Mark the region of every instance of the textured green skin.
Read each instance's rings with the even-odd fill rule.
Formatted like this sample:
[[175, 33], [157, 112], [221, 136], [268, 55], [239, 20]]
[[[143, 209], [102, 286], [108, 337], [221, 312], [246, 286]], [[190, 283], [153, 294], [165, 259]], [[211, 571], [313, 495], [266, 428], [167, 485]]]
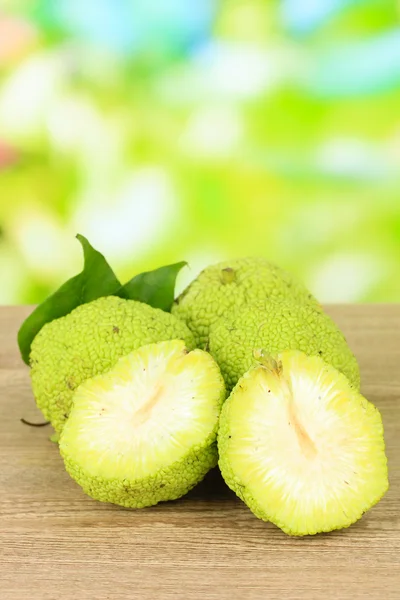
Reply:
[[[222, 262], [204, 269], [200, 274], [177, 299], [172, 308], [172, 313], [185, 322], [193, 333], [198, 347], [207, 348], [210, 328], [221, 316], [229, 314], [231, 310], [246, 304], [256, 305], [265, 303], [266, 299], [280, 299], [291, 298], [300, 303], [307, 303], [319, 308], [318, 302], [302, 284], [284, 270], [262, 258], [243, 258], [230, 261]], [[221, 277], [222, 271], [227, 268], [234, 269], [233, 281], [224, 284]]]
[[211, 329], [210, 336], [209, 351], [219, 365], [228, 390], [232, 389], [242, 375], [256, 362], [252, 351], [259, 349], [273, 355], [286, 350], [299, 350], [310, 356], [318, 356], [344, 374], [353, 386], [358, 389], [360, 385], [360, 376], [358, 364], [343, 335], [329, 316], [310, 305], [302, 305], [287, 301], [277, 302], [266, 302], [264, 308], [242, 307], [230, 315], [219, 320]]
[[198, 483], [202, 480], [209, 470], [217, 465], [218, 459], [215, 430], [212, 435], [207, 439], [202, 447], [193, 449], [182, 459], [163, 469], [155, 476], [137, 480], [128, 480], [108, 479], [90, 476], [68, 457], [68, 450], [63, 443], [63, 437], [61, 433], [60, 450], [68, 473], [82, 488], [85, 493], [94, 499], [104, 502], [109, 502], [129, 508], [142, 508], [154, 505], [162, 501], [174, 500], [184, 495]]
[[[229, 444], [233, 443], [230, 428], [230, 408], [235, 398], [235, 388], [232, 392], [224, 404], [220, 416], [218, 436], [218, 449], [219, 459], [218, 463], [223, 479], [230, 489], [248, 506], [255, 516], [264, 521], [269, 521], [269, 518], [234, 471], [227, 457], [227, 453]], [[251, 370], [241, 379], [241, 385], [246, 378], [251, 377]]]
[[176, 339], [184, 340], [189, 350], [195, 347], [193, 336], [185, 324], [170, 314], [136, 301], [108, 296], [80, 306], [66, 316], [46, 324], [33, 341], [30, 357], [32, 386], [36, 401], [46, 420], [49, 420], [57, 432], [61, 431], [69, 414], [74, 390], [84, 381], [95, 375], [102, 374], [114, 366], [118, 359], [145, 344]]
[[[271, 521], [289, 535], [298, 536], [298, 532], [289, 528], [286, 523], [282, 522], [270, 514], [255, 500], [253, 495], [240, 478], [236, 474], [230, 462], [227, 458], [228, 446], [235, 443], [230, 428], [230, 411], [232, 404], [235, 400], [235, 390], [239, 385], [242, 387], [247, 385], [247, 381], [251, 379], [253, 369], [249, 369], [240, 380], [222, 407], [219, 424], [218, 439], [218, 449], [219, 459], [218, 463], [223, 479], [228, 486], [249, 508], [256, 517], [266, 522]], [[382, 496], [377, 498], [374, 504], [378, 503], [385, 492], [383, 489]], [[360, 510], [359, 517], [360, 519], [366, 509]], [[353, 523], [349, 523], [347, 526], [338, 528], [344, 528], [348, 527]]]

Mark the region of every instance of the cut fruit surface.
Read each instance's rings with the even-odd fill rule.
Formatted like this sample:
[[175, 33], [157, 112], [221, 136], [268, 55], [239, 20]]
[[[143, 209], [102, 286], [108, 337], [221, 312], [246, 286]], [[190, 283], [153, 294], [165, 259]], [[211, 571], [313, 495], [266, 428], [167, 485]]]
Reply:
[[241, 378], [224, 406], [221, 414], [219, 436], [220, 468], [227, 483], [259, 518], [271, 521], [291, 535], [313, 534], [349, 526], [380, 499], [388, 488], [387, 463], [385, 452], [382, 421], [378, 410], [352, 387], [345, 377], [318, 357], [309, 357], [297, 351], [289, 351], [278, 355], [276, 359], [265, 359], [264, 363], [250, 370]]
[[219, 415], [225, 392], [219, 368], [209, 354], [200, 350], [189, 352], [181, 340], [147, 345], [120, 359], [113, 369], [82, 384], [75, 394], [71, 413], [60, 438], [60, 450], [69, 473], [91, 497], [127, 506], [140, 507], [181, 496], [197, 483], [217, 461], [216, 436]]

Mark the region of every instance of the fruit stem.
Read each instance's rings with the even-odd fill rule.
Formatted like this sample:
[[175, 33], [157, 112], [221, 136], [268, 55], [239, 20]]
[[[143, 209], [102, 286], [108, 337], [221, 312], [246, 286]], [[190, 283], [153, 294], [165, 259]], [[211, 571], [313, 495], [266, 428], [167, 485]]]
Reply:
[[33, 423], [23, 418], [21, 418], [20, 421], [24, 424], [28, 426], [35, 427], [41, 427], [46, 426], [50, 424], [50, 421], [43, 422], [39, 423]]
[[221, 270], [221, 280], [224, 285], [232, 283], [235, 279], [236, 275], [235, 270], [229, 267], [228, 267]]

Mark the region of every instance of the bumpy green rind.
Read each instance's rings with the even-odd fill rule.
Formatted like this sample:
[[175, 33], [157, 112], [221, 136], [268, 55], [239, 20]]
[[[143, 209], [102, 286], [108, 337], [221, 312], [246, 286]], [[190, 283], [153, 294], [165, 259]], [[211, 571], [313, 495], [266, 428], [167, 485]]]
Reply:
[[318, 356], [344, 374], [357, 390], [360, 386], [360, 376], [358, 364], [343, 335], [329, 316], [310, 304], [298, 304], [287, 300], [278, 302], [266, 302], [262, 308], [244, 306], [218, 321], [211, 329], [209, 340], [209, 351], [219, 365], [228, 390], [232, 389], [239, 379], [256, 361], [253, 354], [255, 350], [263, 350], [270, 354], [275, 354], [288, 350], [299, 350], [310, 356]]
[[[228, 447], [231, 442], [232, 436], [230, 428], [230, 410], [235, 397], [235, 387], [225, 402], [222, 408], [219, 421], [218, 440], [217, 438], [219, 460], [218, 463], [223, 479], [228, 486], [251, 510], [257, 517], [265, 521], [270, 520], [259, 505], [241, 480], [234, 471], [230, 462], [227, 458]], [[244, 375], [243, 379], [250, 377], [252, 368]]]
[[[248, 507], [257, 518], [266, 522], [273, 520], [274, 523], [287, 534], [292, 536], [305, 535], [288, 528], [287, 524], [276, 519], [276, 516], [272, 517], [255, 499], [251, 492], [234, 470], [228, 458], [228, 448], [233, 439], [230, 427], [230, 413], [232, 404], [235, 400], [235, 389], [240, 386], [246, 385], [246, 380], [250, 380], [254, 366], [246, 372], [236, 385], [222, 407], [219, 423], [218, 438], [218, 450], [219, 458], [218, 463], [223, 479], [228, 486]], [[360, 507], [360, 511], [358, 517], [346, 525], [330, 529], [325, 531], [331, 531], [335, 529], [343, 529], [349, 527], [357, 520], [368, 510], [378, 503], [385, 494], [388, 488], [388, 481], [384, 487], [383, 486], [381, 495], [375, 499], [375, 501], [368, 506]], [[386, 478], [387, 476], [387, 462], [386, 464]], [[383, 438], [383, 425], [381, 433]], [[358, 395], [362, 400], [362, 395]], [[372, 408], [377, 411], [375, 407]]]
[[129, 508], [142, 508], [154, 505], [162, 501], [174, 500], [184, 495], [198, 483], [202, 480], [209, 470], [217, 465], [218, 458], [215, 432], [205, 441], [203, 446], [195, 448], [185, 455], [181, 460], [177, 461], [167, 468], [161, 469], [156, 475], [145, 479], [131, 480], [106, 479], [89, 475], [68, 457], [68, 451], [64, 448], [62, 434], [60, 442], [60, 450], [63, 457], [66, 469], [70, 476], [80, 485], [85, 493], [94, 499], [104, 502], [109, 502]]
[[110, 295], [80, 306], [66, 316], [46, 324], [33, 341], [30, 357], [32, 386], [36, 401], [46, 420], [50, 420], [55, 430], [60, 433], [69, 414], [74, 390], [84, 381], [96, 375], [104, 373], [114, 366], [118, 359], [145, 344], [176, 339], [184, 340], [189, 350], [195, 347], [193, 335], [184, 323], [170, 314], [137, 301], [121, 299]]
[[262, 304], [268, 299], [291, 299], [302, 304], [309, 304], [318, 309], [319, 304], [303, 284], [284, 270], [263, 258], [249, 257], [220, 263], [206, 268], [200, 274], [175, 301], [172, 308], [172, 313], [185, 322], [193, 333], [198, 347], [207, 348], [210, 327], [222, 316], [228, 314], [234, 309], [247, 304], [255, 305]]

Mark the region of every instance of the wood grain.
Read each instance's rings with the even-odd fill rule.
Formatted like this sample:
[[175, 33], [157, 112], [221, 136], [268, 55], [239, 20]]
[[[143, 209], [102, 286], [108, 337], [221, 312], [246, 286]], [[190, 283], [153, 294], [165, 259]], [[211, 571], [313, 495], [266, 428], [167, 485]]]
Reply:
[[65, 472], [56, 445], [49, 441], [50, 428], [29, 428], [20, 423], [20, 417], [40, 421], [42, 417], [35, 408], [27, 369], [19, 358], [15, 340], [18, 325], [29, 312], [29, 307], [0, 308], [0, 596], [2, 600], [30, 599], [50, 600], [57, 599], [98, 600], [130, 598], [144, 600], [172, 599], [203, 600], [226, 599], [255, 600], [269, 598], [288, 600], [374, 599], [399, 600], [400, 591], [400, 306], [365, 306], [328, 307], [328, 311], [343, 330], [361, 365], [364, 394], [381, 409], [385, 427], [391, 487], [382, 502], [350, 529], [307, 538], [289, 538], [273, 525], [260, 522], [224, 485], [217, 470], [211, 472], [203, 483], [180, 501], [135, 512], [96, 502], [87, 497]]

